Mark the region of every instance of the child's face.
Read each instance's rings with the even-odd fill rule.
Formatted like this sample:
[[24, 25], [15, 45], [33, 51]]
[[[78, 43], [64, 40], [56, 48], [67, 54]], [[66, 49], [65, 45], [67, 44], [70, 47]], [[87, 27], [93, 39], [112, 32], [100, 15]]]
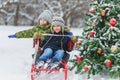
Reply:
[[61, 30], [61, 26], [57, 24], [53, 25], [53, 31], [57, 33], [59, 33]]
[[39, 23], [40, 21], [40, 25], [44, 25], [48, 23], [47, 22], [45, 19], [40, 19]]

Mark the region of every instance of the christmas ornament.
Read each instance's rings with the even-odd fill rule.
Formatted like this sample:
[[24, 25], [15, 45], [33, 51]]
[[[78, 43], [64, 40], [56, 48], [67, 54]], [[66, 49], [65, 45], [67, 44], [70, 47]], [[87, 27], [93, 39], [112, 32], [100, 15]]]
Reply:
[[106, 14], [105, 15], [105, 10], [101, 10], [101, 14], [100, 12], [101, 16], [105, 16]]
[[90, 31], [89, 34], [90, 37], [94, 37], [94, 33], [95, 35], [94, 31]]
[[76, 60], [77, 62], [81, 62], [82, 58], [81, 56], [77, 56]]
[[112, 63], [110, 60], [105, 60], [105, 65], [108, 67], [110, 67]]
[[113, 52], [117, 51], [118, 47], [116, 46], [112, 46], [111, 49], [112, 53]]
[[81, 45], [81, 41], [77, 41], [76, 44], [76, 46], [80, 46]]
[[102, 53], [102, 49], [100, 48], [98, 48], [97, 51], [98, 54], [101, 54]]
[[93, 14], [94, 13], [94, 9], [92, 8], [90, 8], [89, 11], [90, 14]]
[[86, 65], [83, 67], [84, 71], [88, 71], [89, 67]]
[[102, 9], [104, 8], [99, 8], [100, 11], [104, 10]]
[[115, 26], [116, 22], [117, 24], [116, 19], [113, 18], [109, 20], [109, 24], [112, 26]]

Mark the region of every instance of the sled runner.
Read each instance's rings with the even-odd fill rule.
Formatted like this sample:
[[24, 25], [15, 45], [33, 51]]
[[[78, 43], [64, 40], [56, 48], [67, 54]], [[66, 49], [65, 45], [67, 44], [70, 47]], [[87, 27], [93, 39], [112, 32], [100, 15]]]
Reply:
[[[35, 66], [36, 65], [32, 64], [31, 71], [31, 80], [38, 80], [40, 78], [36, 78], [39, 77], [41, 74], [39, 76], [39, 73], [43, 72], [47, 73], [45, 72], [55, 72], [53, 73], [63, 72], [64, 74], [64, 80], [68, 80], [68, 71], [67, 64], [65, 63], [60, 62], [60, 65], [61, 63], [64, 67], [65, 68], [61, 70], [59, 69], [49, 69], [39, 68], [35, 68]], [[43, 75], [44, 74], [42, 74], [42, 75]], [[42, 79], [41, 78], [41, 80], [42, 80]]]
[[[54, 72], [55, 73], [63, 72], [64, 73], [64, 80], [68, 80], [68, 67], [67, 67], [67, 62], [68, 62], [69, 57], [71, 56], [69, 54], [65, 52], [65, 55], [63, 56], [62, 61], [59, 64], [60, 65], [60, 69], [36, 68], [36, 61], [37, 61], [37, 59], [40, 57], [43, 51], [41, 51], [40, 52], [38, 51], [39, 42], [40, 42], [40, 40], [37, 40], [35, 41], [35, 52], [33, 57], [33, 61], [31, 66], [31, 80], [38, 80], [37, 77], [39, 77], [39, 73], [44, 72], [46, 73], [46, 72]], [[50, 35], [50, 36], [53, 36], [53, 35]], [[61, 69], [61, 68], [63, 68]], [[45, 35], [44, 35], [45, 36]], [[55, 36], [55, 35], [54, 35]], [[39, 54], [38, 54], [39, 53]], [[40, 75], [41, 75], [41, 74]], [[40, 80], [40, 79], [39, 80]]]

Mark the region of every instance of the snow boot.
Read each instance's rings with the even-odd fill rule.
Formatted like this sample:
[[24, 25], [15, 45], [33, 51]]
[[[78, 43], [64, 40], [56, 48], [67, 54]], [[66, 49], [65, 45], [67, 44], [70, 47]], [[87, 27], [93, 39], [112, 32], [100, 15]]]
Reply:
[[49, 63], [47, 69], [54, 69], [58, 66], [59, 62], [55, 62], [53, 63]]
[[41, 61], [36, 64], [36, 68], [40, 68], [44, 67], [45, 62], [43, 61]]

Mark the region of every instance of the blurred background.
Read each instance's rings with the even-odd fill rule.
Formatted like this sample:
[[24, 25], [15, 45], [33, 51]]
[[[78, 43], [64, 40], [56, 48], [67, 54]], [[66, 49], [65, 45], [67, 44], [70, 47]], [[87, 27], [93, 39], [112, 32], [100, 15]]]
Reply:
[[84, 27], [84, 24], [85, 16], [88, 11], [89, 7], [89, 2], [91, 1], [87, 0], [0, 0], [0, 25], [8, 25], [17, 26], [15, 27], [20, 26], [32, 26], [36, 25], [38, 21], [38, 17], [41, 12], [46, 9], [48, 9], [54, 13], [54, 15], [62, 16], [64, 18], [65, 22], [65, 24], [71, 27], [77, 28], [82, 27]]

